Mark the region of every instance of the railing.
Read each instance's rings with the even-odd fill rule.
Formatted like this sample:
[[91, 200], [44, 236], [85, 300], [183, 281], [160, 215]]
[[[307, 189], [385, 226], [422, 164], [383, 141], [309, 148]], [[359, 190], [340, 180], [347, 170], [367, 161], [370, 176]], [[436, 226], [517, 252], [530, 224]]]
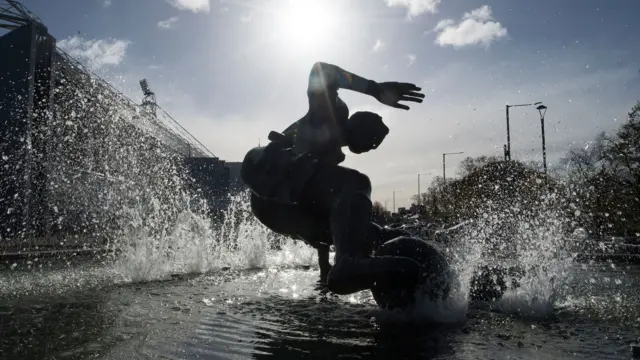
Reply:
[[27, 24], [31, 22], [42, 23], [42, 22], [38, 17], [17, 1], [5, 0], [0, 2], [0, 28], [11, 30]]

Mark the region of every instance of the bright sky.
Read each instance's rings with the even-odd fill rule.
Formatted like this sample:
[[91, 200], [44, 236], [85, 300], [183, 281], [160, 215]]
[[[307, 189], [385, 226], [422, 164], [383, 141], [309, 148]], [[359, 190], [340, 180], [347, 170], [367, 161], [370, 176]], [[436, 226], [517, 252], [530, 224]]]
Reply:
[[[330, 62], [374, 81], [412, 81], [424, 89], [426, 101], [407, 112], [384, 107], [371, 98], [344, 90], [340, 92], [352, 111], [367, 110], [379, 112], [392, 131], [378, 150], [362, 155], [349, 154], [345, 164], [370, 175], [374, 188], [373, 198], [391, 206], [392, 193], [396, 190], [396, 206], [406, 206], [417, 191], [417, 174], [422, 172], [422, 187], [426, 189], [432, 176], [442, 175], [442, 153], [464, 151], [464, 156], [502, 155], [502, 146], [506, 141], [504, 105], [541, 101], [548, 107], [545, 123], [549, 163], [553, 164], [571, 146], [585, 146], [599, 131], [615, 129], [640, 96], [639, 0], [594, 1], [570, 0], [511, 1], [507, 0], [233, 0], [73, 0], [57, 1], [23, 0], [23, 4], [40, 17], [63, 48], [136, 100], [142, 99], [138, 81], [146, 77], [161, 106], [221, 159], [237, 162], [271, 130], [281, 130], [306, 113], [306, 84], [309, 71], [315, 61]], [[540, 120], [536, 109], [523, 107], [511, 110], [512, 158], [525, 160], [540, 160]], [[455, 175], [460, 155], [447, 157], [447, 177]]]

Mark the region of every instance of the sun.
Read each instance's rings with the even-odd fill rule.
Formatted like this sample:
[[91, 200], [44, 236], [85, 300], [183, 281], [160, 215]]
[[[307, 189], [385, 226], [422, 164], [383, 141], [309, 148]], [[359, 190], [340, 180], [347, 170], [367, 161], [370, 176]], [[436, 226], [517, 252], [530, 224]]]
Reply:
[[339, 20], [339, 14], [334, 6], [332, 6], [333, 1], [309, 0], [284, 0], [276, 13], [276, 18], [275, 27], [279, 41], [288, 49], [298, 51], [306, 51], [319, 48], [325, 46], [337, 33], [337, 28]]

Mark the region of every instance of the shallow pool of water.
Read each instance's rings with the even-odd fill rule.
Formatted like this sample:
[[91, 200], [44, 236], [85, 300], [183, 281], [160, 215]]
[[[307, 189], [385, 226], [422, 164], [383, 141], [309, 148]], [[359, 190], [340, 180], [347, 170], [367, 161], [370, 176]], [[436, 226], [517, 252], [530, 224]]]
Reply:
[[[379, 358], [488, 359], [630, 359], [630, 346], [640, 334], [640, 267], [605, 264], [573, 265], [571, 280], [550, 303], [538, 304], [530, 297], [513, 296], [491, 308], [486, 304], [445, 311], [432, 306], [410, 314], [398, 314], [378, 310], [367, 292], [346, 296], [334, 296], [316, 287], [318, 269], [301, 266], [274, 266], [253, 270], [227, 269], [199, 275], [176, 276], [160, 281], [137, 283], [117, 280], [109, 266], [98, 267], [57, 269], [41, 272], [5, 272], [0, 276], [3, 287], [0, 303], [0, 354], [6, 359], [81, 359], [92, 358], [115, 359], [226, 359], [265, 358], [288, 359]], [[46, 283], [54, 279], [65, 280], [66, 287], [47, 287]], [[440, 311], [439, 322], [432, 321], [438, 317], [423, 315]]]

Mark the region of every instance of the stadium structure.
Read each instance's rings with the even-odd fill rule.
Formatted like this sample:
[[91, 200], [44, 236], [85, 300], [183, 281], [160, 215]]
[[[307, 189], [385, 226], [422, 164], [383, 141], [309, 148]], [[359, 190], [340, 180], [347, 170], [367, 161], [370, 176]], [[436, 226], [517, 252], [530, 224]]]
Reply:
[[227, 205], [229, 188], [229, 167], [215, 156], [156, 103], [155, 96], [145, 79], [140, 84], [145, 98], [140, 105], [135, 103], [56, 46], [56, 40], [38, 18], [17, 1], [0, 1], [0, 50], [0, 221], [0, 239], [3, 249], [15, 248], [21, 251], [58, 243], [61, 237], [68, 238], [84, 234], [110, 234], [109, 228], [117, 229], [124, 209], [149, 207], [158, 202], [163, 203], [181, 201], [186, 192], [206, 201], [206, 207], [210, 214], [218, 213]]

